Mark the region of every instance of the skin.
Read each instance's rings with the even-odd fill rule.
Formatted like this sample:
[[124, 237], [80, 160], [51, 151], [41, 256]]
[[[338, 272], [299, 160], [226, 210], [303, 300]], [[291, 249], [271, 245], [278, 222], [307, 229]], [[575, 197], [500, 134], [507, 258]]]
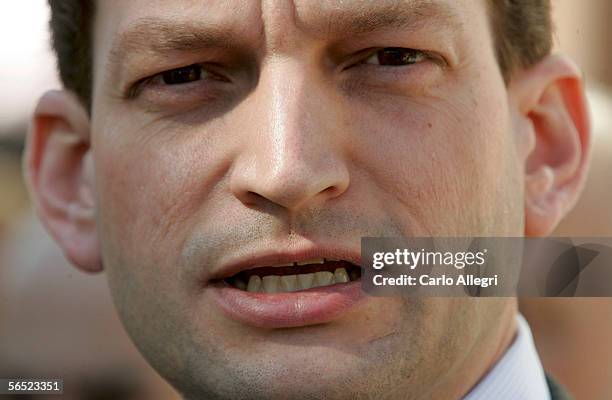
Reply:
[[[114, 301], [127, 331], [149, 362], [187, 398], [455, 399], [467, 393], [499, 358], [514, 338], [515, 299], [409, 299], [398, 297], [368, 297], [339, 318], [324, 324], [286, 329], [259, 329], [228, 319], [213, 302], [206, 278], [218, 272], [223, 261], [253, 250], [289, 249], [308, 243], [332, 243], [358, 249], [361, 236], [547, 235], [572, 205], [583, 183], [588, 156], [589, 126], [579, 73], [569, 59], [550, 56], [531, 68], [516, 70], [507, 86], [495, 60], [485, 1], [324, 2], [325, 1], [253, 1], [238, 7], [227, 2], [106, 1], [99, 3], [94, 32], [94, 78], [91, 116], [69, 93], [47, 93], [37, 107], [26, 153], [28, 180], [43, 221], [74, 264], [87, 271], [106, 271]], [[192, 63], [205, 63], [213, 74], [188, 86], [172, 87], [155, 78], [134, 90], [134, 82]], [[410, 65], [388, 66], [368, 61], [375, 51], [389, 46], [423, 50], [427, 56]], [[184, 31], [207, 30], [177, 41], [176, 24]], [[179, 49], [168, 49], [186, 38], [191, 40]], [[150, 26], [161, 18], [167, 26]]]

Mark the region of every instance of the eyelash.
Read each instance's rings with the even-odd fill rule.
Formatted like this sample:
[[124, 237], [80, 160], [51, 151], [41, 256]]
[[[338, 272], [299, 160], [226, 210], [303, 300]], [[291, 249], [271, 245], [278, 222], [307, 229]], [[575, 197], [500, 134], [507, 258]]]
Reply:
[[362, 63], [372, 65], [368, 61], [375, 59], [380, 63], [384, 62], [384, 58], [386, 57], [388, 62], [399, 61], [399, 64], [395, 65], [387, 65], [387, 66], [380, 64], [380, 66], [391, 67], [397, 67], [413, 65], [423, 61], [431, 57], [425, 52], [417, 49], [397, 47], [387, 47], [383, 48], [377, 49], [375, 51], [369, 54], [368, 58], [362, 61]]

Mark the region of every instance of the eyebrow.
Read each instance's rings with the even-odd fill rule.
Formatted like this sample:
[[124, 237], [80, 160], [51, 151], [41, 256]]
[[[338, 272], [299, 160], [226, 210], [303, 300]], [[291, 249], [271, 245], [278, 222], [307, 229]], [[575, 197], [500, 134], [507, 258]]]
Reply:
[[393, 1], [379, 1], [372, 3], [365, 2], [363, 5], [349, 8], [331, 10], [326, 17], [327, 24], [318, 26], [314, 24], [310, 27], [303, 21], [297, 21], [299, 26], [315, 35], [324, 36], [345, 36], [362, 35], [388, 29], [401, 29], [407, 31], [415, 31], [431, 24], [437, 29], [441, 27], [449, 28], [454, 31], [463, 31], [463, 23], [457, 13], [449, 4], [433, 0], [395, 0]]
[[131, 53], [146, 53], [169, 54], [184, 51], [195, 51], [210, 48], [234, 48], [241, 47], [231, 29], [204, 25], [200, 22], [182, 21], [160, 18], [142, 18], [137, 20], [117, 36], [114, 40], [110, 50], [108, 64], [112, 66], [121, 64], [127, 55]]

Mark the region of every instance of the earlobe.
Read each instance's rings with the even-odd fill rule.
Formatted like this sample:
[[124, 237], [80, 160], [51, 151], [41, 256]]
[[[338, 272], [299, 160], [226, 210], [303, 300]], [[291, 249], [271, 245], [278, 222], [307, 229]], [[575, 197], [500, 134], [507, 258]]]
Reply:
[[87, 113], [76, 97], [66, 91], [52, 91], [43, 95], [36, 109], [28, 132], [24, 157], [24, 170], [26, 179], [37, 213], [48, 230], [63, 250], [67, 258], [78, 267], [89, 272], [97, 272], [102, 270], [95, 220], [95, 204], [93, 192], [93, 168], [87, 166], [92, 163], [89, 135], [89, 121]]
[[523, 119], [521, 136], [531, 145], [522, 147], [525, 151], [520, 156], [524, 166], [525, 182], [525, 236], [544, 236], [550, 234], [559, 222], [573, 206], [578, 198], [584, 184], [588, 167], [590, 138], [590, 127], [589, 116], [580, 72], [570, 60], [562, 56], [549, 56], [534, 66], [515, 75], [510, 85], [510, 92], [514, 100], [519, 119]]

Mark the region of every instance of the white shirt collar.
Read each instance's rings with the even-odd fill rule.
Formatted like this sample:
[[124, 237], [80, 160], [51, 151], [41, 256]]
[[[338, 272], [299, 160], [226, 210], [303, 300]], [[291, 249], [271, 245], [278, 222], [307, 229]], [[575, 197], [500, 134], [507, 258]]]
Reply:
[[463, 400], [487, 400], [491, 399], [502, 400], [550, 400], [550, 393], [547, 385], [544, 371], [536, 350], [530, 328], [522, 315], [517, 314], [518, 331], [515, 340], [502, 357], [493, 368]]

